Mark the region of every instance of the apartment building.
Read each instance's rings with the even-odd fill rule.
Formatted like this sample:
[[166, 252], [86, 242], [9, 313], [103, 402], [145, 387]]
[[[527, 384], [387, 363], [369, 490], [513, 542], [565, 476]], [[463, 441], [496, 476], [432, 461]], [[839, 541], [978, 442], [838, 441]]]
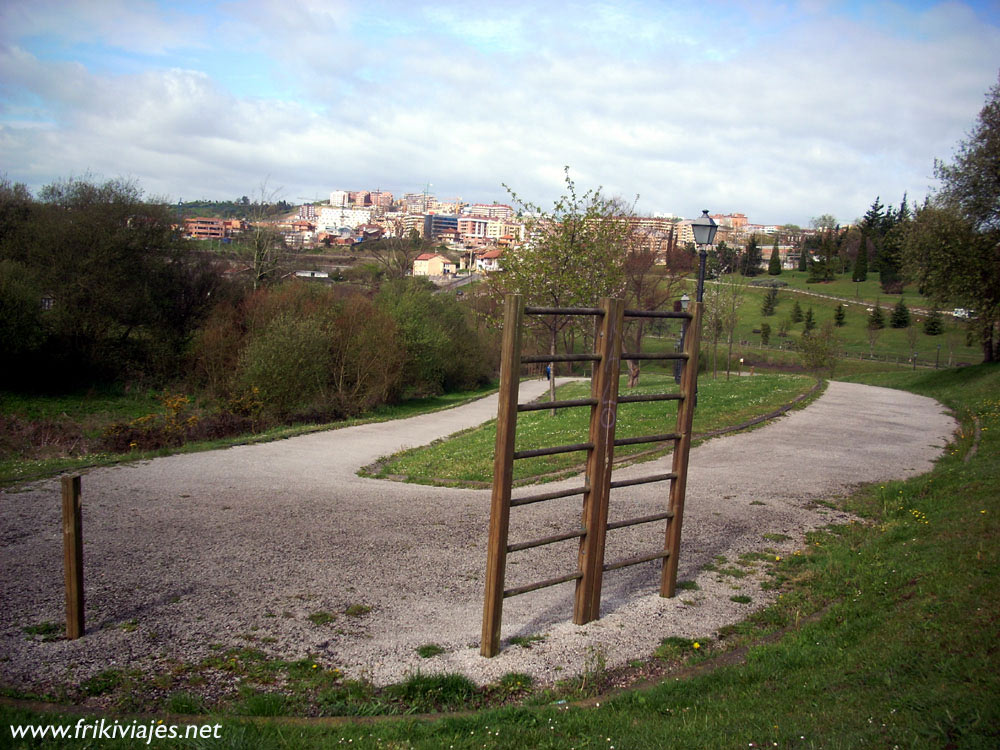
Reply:
[[318, 208], [316, 219], [317, 228], [323, 231], [336, 233], [340, 229], [345, 227], [352, 229], [360, 225], [370, 223], [372, 216], [372, 208], [352, 208], [331, 206]]
[[189, 237], [196, 239], [220, 239], [229, 235], [226, 229], [226, 221], [222, 219], [207, 217], [198, 217], [184, 220], [184, 234]]
[[493, 219], [509, 220], [513, 218], [514, 214], [514, 210], [511, 206], [504, 204], [472, 204], [464, 208], [462, 213], [469, 216], [478, 216]]

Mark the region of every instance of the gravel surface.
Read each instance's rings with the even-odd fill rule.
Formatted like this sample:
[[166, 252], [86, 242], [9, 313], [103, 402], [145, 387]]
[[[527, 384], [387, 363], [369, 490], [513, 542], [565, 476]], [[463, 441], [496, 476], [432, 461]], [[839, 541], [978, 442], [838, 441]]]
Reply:
[[[692, 450], [679, 577], [699, 585], [669, 600], [658, 597], [659, 565], [649, 563], [605, 574], [601, 619], [582, 627], [571, 623], [573, 586], [568, 583], [505, 601], [503, 652], [491, 660], [479, 656], [489, 491], [438, 488], [361, 478], [356, 469], [404, 447], [421, 445], [496, 416], [496, 397], [420, 417], [335, 430], [273, 442], [92, 470], [83, 477], [87, 633], [77, 641], [29, 639], [23, 628], [64, 619], [59, 481], [52, 479], [0, 494], [0, 683], [38, 690], [60, 683], [74, 685], [105, 668], [159, 668], [176, 660], [193, 664], [225, 647], [254, 647], [286, 660], [312, 654], [322, 664], [384, 685], [416, 672], [461, 671], [481, 685], [516, 670], [544, 683], [571, 676], [603, 661], [610, 668], [649, 654], [667, 636], [705, 638], [770, 601], [758, 574], [739, 579], [704, 570], [721, 555], [733, 564], [741, 553], [772, 548], [784, 556], [800, 546], [806, 530], [847, 520], [845, 515], [817, 503], [866, 482], [903, 478], [928, 471], [957, 426], [936, 401], [900, 391], [834, 382], [815, 403], [757, 430], [710, 441]], [[571, 529], [579, 519], [579, 496], [513, 509], [511, 542]], [[569, 572], [576, 567], [576, 545], [572, 541], [508, 556], [508, 587]], [[611, 520], [655, 513], [665, 505], [665, 483], [612, 491]], [[662, 524], [609, 532], [607, 562], [655, 550], [662, 545]], [[669, 471], [669, 458], [615, 471], [616, 479]], [[539, 395], [547, 384], [537, 380], [521, 385], [523, 401]], [[415, 649], [437, 643], [445, 653], [422, 660]], [[507, 638], [544, 635], [529, 648], [508, 644]], [[737, 593], [751, 597], [750, 605], [730, 601]], [[335, 618], [320, 625], [321, 612]]]

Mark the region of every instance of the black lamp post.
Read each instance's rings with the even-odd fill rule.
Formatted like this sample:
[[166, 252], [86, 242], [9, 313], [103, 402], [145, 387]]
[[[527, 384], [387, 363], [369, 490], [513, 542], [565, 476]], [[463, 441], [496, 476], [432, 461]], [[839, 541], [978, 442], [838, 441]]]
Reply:
[[709, 216], [708, 210], [703, 210], [702, 216], [692, 222], [692, 228], [695, 239], [695, 243], [699, 250], [699, 272], [696, 299], [699, 303], [703, 301], [704, 286], [707, 254], [707, 248], [714, 243], [718, 227], [717, 223]]

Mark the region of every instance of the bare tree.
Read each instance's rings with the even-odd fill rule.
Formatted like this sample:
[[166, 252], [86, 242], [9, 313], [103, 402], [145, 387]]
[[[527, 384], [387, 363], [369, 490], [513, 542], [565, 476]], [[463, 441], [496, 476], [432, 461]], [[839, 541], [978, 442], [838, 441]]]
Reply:
[[236, 255], [248, 264], [253, 288], [256, 289], [274, 279], [278, 274], [283, 247], [283, 238], [273, 223], [281, 188], [269, 189], [266, 180], [261, 184], [249, 211], [248, 226], [242, 233], [240, 239], [234, 246]]
[[429, 240], [420, 236], [416, 229], [407, 229], [403, 217], [392, 217], [385, 220], [389, 230], [388, 234], [374, 244], [370, 252], [371, 256], [385, 271], [387, 278], [403, 278], [411, 273], [414, 260], [428, 249], [430, 245]]
[[[671, 300], [679, 295], [686, 273], [690, 271], [690, 256], [672, 246], [662, 249], [660, 240], [634, 228], [628, 239], [628, 247], [624, 262], [626, 306], [631, 309], [650, 311], [658, 310]], [[640, 354], [648, 322], [647, 318], [634, 318], [627, 321], [623, 340], [631, 352]], [[641, 360], [627, 360], [628, 374], [628, 388], [634, 388], [639, 384]], [[658, 258], [666, 260], [664, 265], [657, 265]]]
[[728, 346], [726, 376], [728, 381], [730, 376], [733, 345], [736, 327], [739, 321], [739, 310], [745, 298], [747, 283], [744, 277], [734, 275], [730, 278], [729, 282], [723, 285], [722, 300], [722, 324], [726, 334]]

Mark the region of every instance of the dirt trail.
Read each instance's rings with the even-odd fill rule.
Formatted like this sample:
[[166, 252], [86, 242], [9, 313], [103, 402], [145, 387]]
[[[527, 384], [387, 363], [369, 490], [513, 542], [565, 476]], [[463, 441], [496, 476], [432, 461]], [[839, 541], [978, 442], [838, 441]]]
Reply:
[[[382, 684], [414, 672], [460, 671], [483, 683], [515, 670], [545, 681], [575, 675], [598, 657], [611, 667], [651, 652], [666, 635], [704, 638], [769, 601], [757, 577], [724, 578], [703, 569], [720, 555], [732, 562], [743, 552], [772, 547], [785, 554], [800, 544], [804, 531], [845, 518], [814, 501], [846, 492], [860, 483], [906, 477], [928, 471], [957, 426], [934, 400], [899, 391], [833, 382], [811, 406], [755, 431], [709, 441], [692, 451], [680, 575], [701, 587], [668, 601], [657, 596], [658, 567], [652, 563], [606, 574], [601, 620], [581, 627], [571, 624], [572, 585], [566, 584], [506, 601], [503, 636], [544, 635], [531, 649], [511, 645], [492, 661], [478, 657], [489, 492], [410, 485], [357, 477], [356, 469], [405, 446], [420, 445], [495, 416], [496, 397], [421, 417], [330, 431], [274, 442], [93, 470], [83, 478], [87, 635], [78, 641], [27, 641], [22, 628], [64, 617], [59, 482], [53, 479], [0, 495], [0, 653], [0, 682], [25, 687], [78, 681], [107, 668], [162, 666], [172, 660], [195, 663], [225, 647], [254, 647], [284, 659], [314, 654], [319, 662]], [[511, 531], [512, 542], [568, 529], [578, 522], [579, 497], [516, 509]], [[509, 556], [508, 586], [569, 572], [575, 566], [576, 546], [571, 542]], [[665, 503], [665, 485], [647, 485], [613, 491], [611, 520], [655, 513]], [[651, 551], [663, 544], [659, 524], [609, 533], [608, 561]], [[666, 471], [661, 460], [617, 471], [616, 478]], [[431, 642], [446, 649], [440, 656], [421, 660], [415, 649]], [[524, 383], [524, 400], [541, 394], [545, 382]], [[371, 608], [358, 616], [345, 614], [353, 604]], [[752, 604], [732, 603], [735, 594], [751, 596]], [[315, 625], [323, 612], [334, 621]]]

